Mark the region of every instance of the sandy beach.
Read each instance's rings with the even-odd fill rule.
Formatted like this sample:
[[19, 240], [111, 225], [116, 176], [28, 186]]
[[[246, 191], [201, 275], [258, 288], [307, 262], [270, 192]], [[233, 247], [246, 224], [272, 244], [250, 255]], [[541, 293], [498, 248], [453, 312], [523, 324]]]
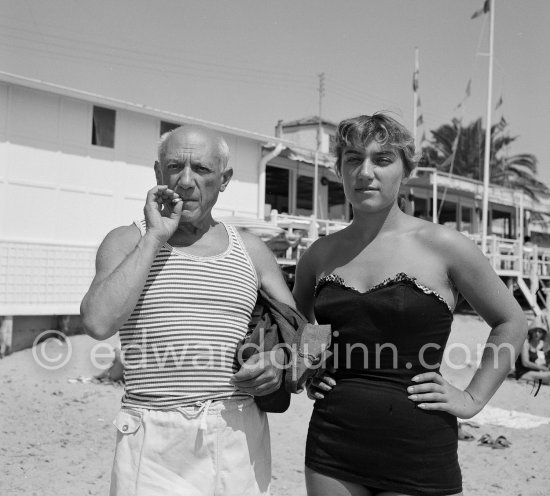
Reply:
[[[37, 348], [20, 351], [0, 360], [0, 426], [0, 495], [66, 495], [107, 495], [114, 447], [115, 429], [111, 422], [120, 405], [121, 387], [86, 382], [110, 362], [107, 345], [94, 351], [107, 355], [93, 364], [89, 356], [98, 343], [86, 336], [72, 336], [64, 345], [51, 341], [48, 355], [68, 362], [58, 370], [48, 370], [37, 363]], [[459, 443], [459, 455], [463, 474], [465, 495], [546, 496], [550, 495], [550, 470], [548, 462], [550, 431], [550, 387], [544, 385], [535, 397], [532, 385], [507, 379], [484, 411], [473, 419], [474, 426], [464, 426], [476, 439]], [[313, 403], [303, 394], [294, 397], [290, 409], [284, 414], [270, 415], [273, 462], [273, 496], [306, 495], [303, 474], [303, 457], [307, 426]], [[443, 374], [456, 385], [465, 385], [473, 373], [477, 357], [477, 344], [485, 341], [489, 328], [475, 316], [456, 314], [449, 344], [464, 343], [454, 347], [451, 355], [454, 366], [445, 368]], [[513, 444], [508, 448], [497, 450], [477, 445], [482, 434], [503, 435]], [[106, 345], [117, 343], [113, 338]]]

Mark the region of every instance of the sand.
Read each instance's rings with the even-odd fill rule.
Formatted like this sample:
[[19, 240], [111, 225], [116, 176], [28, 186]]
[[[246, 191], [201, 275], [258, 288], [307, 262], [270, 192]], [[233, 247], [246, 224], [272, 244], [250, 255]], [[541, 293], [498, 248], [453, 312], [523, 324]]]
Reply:
[[[96, 364], [90, 361], [90, 352], [98, 343], [86, 336], [70, 337], [72, 352], [67, 364], [57, 370], [46, 370], [38, 365], [31, 350], [23, 350], [0, 360], [0, 495], [72, 495], [107, 495], [116, 430], [111, 422], [119, 407], [122, 391], [120, 387], [78, 382], [70, 384], [69, 379], [94, 376], [111, 361], [107, 356]], [[550, 386], [543, 386], [535, 398], [532, 386], [509, 379], [501, 387], [489, 404], [488, 413], [477, 417], [479, 428], [465, 427], [477, 440], [459, 442], [459, 456], [463, 474], [465, 495], [550, 496]], [[305, 395], [294, 396], [290, 409], [284, 414], [270, 414], [272, 440], [273, 472], [272, 492], [274, 496], [305, 495], [303, 468], [304, 443], [312, 404]], [[467, 343], [469, 353], [457, 347], [452, 355], [455, 368], [444, 370], [446, 376], [457, 385], [465, 384], [473, 373], [476, 360], [476, 343], [485, 341], [489, 328], [475, 316], [456, 315], [449, 343]], [[477, 441], [485, 432], [493, 436], [504, 435], [513, 443], [510, 448], [499, 450], [478, 446]], [[66, 357], [67, 347], [52, 342], [47, 349], [49, 357]], [[400, 463], [396, 459], [396, 471]]]

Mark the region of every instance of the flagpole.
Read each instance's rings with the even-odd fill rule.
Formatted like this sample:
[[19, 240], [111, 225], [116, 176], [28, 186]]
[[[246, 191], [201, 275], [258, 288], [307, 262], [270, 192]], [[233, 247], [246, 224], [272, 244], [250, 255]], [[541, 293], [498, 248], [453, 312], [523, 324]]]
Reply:
[[418, 47], [415, 47], [415, 66], [413, 78], [413, 93], [414, 97], [413, 102], [413, 136], [416, 149], [418, 146], [417, 126], [418, 112], [418, 97], [419, 99], [417, 88], [418, 83], [419, 61], [419, 51]]
[[321, 149], [322, 129], [322, 99], [324, 95], [324, 88], [325, 72], [319, 74], [319, 86], [318, 90], [319, 94], [319, 104], [318, 120], [316, 140], [316, 147], [314, 157], [314, 168], [313, 191], [313, 216], [315, 225], [316, 225], [318, 216], [318, 198], [319, 190], [318, 186], [319, 180], [319, 154]]
[[493, 54], [494, 32], [495, 0], [490, 0], [490, 6], [489, 10], [490, 16], [489, 55], [488, 93], [485, 141], [484, 166], [483, 187], [482, 222], [482, 243], [481, 247], [484, 254], [487, 254], [488, 214], [490, 171], [491, 135], [492, 90], [493, 68]]

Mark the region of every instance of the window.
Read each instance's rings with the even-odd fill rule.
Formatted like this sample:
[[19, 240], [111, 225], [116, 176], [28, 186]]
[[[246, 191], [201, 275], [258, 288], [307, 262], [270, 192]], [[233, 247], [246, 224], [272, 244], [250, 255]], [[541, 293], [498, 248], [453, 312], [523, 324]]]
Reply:
[[172, 123], [171, 122], [161, 121], [160, 124], [160, 136], [176, 128], [181, 126], [180, 124]]
[[414, 198], [414, 216], [426, 220], [432, 220], [430, 209], [429, 199], [416, 196]]
[[297, 181], [296, 208], [296, 215], [304, 215], [308, 216], [313, 214], [313, 178], [306, 176], [298, 176]]
[[508, 238], [512, 238], [514, 233], [514, 223], [512, 217], [512, 212], [508, 211], [498, 210], [492, 207], [491, 212], [491, 217], [490, 230], [491, 234], [495, 234], [502, 237]]
[[461, 206], [461, 222], [460, 227], [461, 231], [465, 231], [469, 233], [474, 233], [473, 226], [473, 208], [469, 206]]
[[444, 200], [443, 205], [441, 200], [438, 200], [437, 204], [438, 206], [438, 223], [444, 225], [450, 228], [457, 229], [457, 205], [453, 202], [448, 200]]
[[103, 147], [114, 148], [115, 136], [116, 110], [95, 106], [93, 108], [92, 137], [92, 145], [101, 146]]
[[269, 205], [266, 210], [276, 209], [280, 213], [289, 213], [289, 197], [290, 171], [286, 169], [270, 166], [266, 166], [266, 182], [265, 201], [266, 205]]
[[333, 134], [329, 134], [329, 153], [334, 154], [335, 149], [336, 145], [336, 136]]
[[330, 181], [328, 183], [328, 218], [334, 220], [345, 220], [346, 206], [346, 201], [342, 185], [338, 182]]

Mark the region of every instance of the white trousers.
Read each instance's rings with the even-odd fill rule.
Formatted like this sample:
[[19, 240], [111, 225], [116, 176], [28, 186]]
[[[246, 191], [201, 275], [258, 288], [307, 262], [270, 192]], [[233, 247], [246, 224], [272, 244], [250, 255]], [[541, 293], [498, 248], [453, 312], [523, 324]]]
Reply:
[[117, 443], [111, 479], [110, 496], [258, 496], [269, 495], [271, 476], [271, 457], [269, 429], [267, 415], [258, 409], [252, 398], [242, 400], [227, 400], [201, 403], [194, 406], [179, 408], [175, 410], [153, 410], [123, 407], [113, 422], [117, 428]]

